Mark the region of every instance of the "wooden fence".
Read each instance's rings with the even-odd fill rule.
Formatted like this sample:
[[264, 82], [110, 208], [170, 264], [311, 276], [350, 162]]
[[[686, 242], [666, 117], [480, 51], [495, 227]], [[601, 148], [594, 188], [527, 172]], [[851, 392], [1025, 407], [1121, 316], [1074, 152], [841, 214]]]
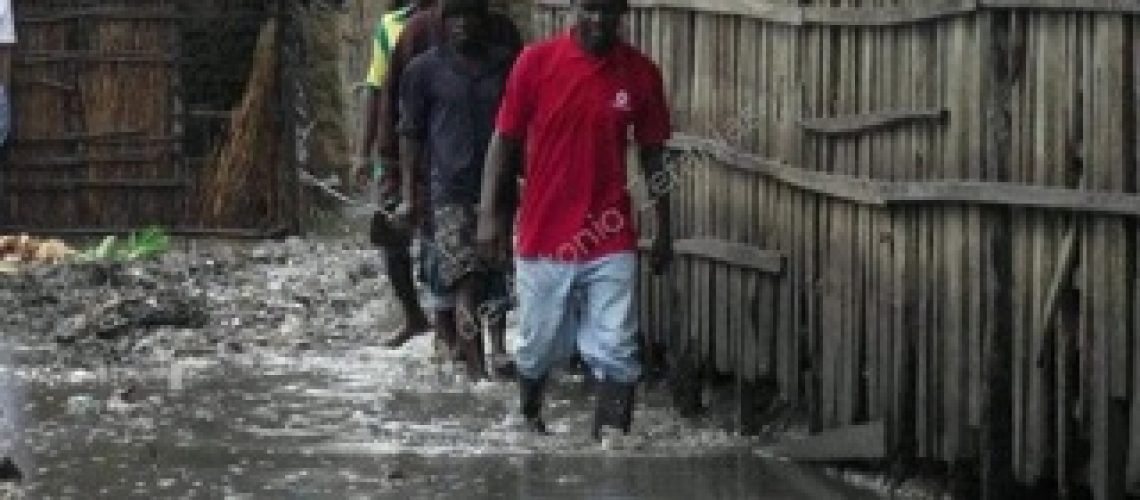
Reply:
[[200, 228], [195, 207], [204, 164], [228, 129], [231, 112], [243, 94], [259, 29], [268, 17], [280, 11], [279, 3], [254, 0], [19, 0], [14, 3], [19, 41], [12, 50], [13, 132], [9, 143], [0, 153], [0, 232], [96, 233], [124, 231], [157, 224], [177, 233], [264, 234], [266, 230], [295, 225], [295, 189], [285, 168], [281, 179], [265, 182], [266, 189], [279, 190], [280, 205], [256, 218], [261, 228], [230, 224], [226, 227]]
[[[674, 232], [687, 250], [666, 280], [643, 277], [642, 319], [650, 338], [702, 372], [731, 373], [778, 390], [780, 400], [805, 412], [815, 430], [885, 421], [887, 448], [898, 464], [933, 463], [978, 470], [988, 497], [1003, 498], [1003, 477], [1047, 495], [1116, 499], [1140, 493], [1140, 318], [1137, 130], [1140, 2], [1044, 0], [834, 0], [824, 1], [634, 0], [627, 35], [662, 66], [679, 135], [674, 142]], [[568, 1], [540, 0], [535, 12], [535, 32], [552, 33], [566, 25]]]

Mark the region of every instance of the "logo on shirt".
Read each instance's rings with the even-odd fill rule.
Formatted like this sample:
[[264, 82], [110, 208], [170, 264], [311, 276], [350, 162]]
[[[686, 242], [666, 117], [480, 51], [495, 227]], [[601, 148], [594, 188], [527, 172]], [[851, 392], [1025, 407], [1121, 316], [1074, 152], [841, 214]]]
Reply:
[[621, 89], [616, 94], [613, 103], [613, 108], [620, 111], [627, 112], [631, 110], [630, 103], [630, 98], [629, 94], [625, 89]]

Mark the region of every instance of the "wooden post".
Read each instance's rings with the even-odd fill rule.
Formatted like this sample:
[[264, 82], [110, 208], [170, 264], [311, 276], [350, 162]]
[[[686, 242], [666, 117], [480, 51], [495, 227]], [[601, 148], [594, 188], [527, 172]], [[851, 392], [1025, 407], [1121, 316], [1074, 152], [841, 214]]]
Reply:
[[[994, 277], [987, 294], [993, 299], [988, 316], [991, 320], [983, 339], [986, 354], [985, 395], [981, 461], [983, 499], [1003, 499], [1011, 497], [1013, 465], [1011, 451], [1011, 367], [1009, 362], [1011, 353], [1011, 281], [1012, 257], [1008, 226], [1012, 215], [1007, 208], [994, 211], [988, 231], [990, 249], [989, 274]], [[982, 42], [984, 67], [989, 73], [983, 84], [983, 96], [986, 132], [986, 170], [989, 178], [1004, 181], [1009, 177], [1008, 161], [1011, 136], [1010, 94], [1012, 86], [1010, 66], [1010, 11], [994, 11], [979, 14], [985, 29]]]

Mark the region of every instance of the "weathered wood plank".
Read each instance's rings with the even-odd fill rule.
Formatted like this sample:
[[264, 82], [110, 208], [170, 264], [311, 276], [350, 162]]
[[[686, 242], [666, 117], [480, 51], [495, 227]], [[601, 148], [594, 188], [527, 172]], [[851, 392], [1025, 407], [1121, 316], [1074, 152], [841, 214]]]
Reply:
[[1061, 10], [1077, 12], [1095, 12], [1129, 14], [1140, 13], [1140, 1], [1134, 0], [978, 0], [979, 8], [994, 9], [1056, 10]]
[[[1069, 375], [1075, 368], [1071, 359], [1076, 343], [1077, 329], [1073, 296], [1068, 293], [1064, 305], [1060, 304], [1060, 287], [1054, 288], [1052, 282], [1046, 295], [1047, 301], [1044, 311], [1053, 310], [1044, 317], [1042, 324], [1047, 332], [1051, 330], [1054, 344], [1053, 375], [1054, 398], [1053, 405], [1053, 446], [1055, 459], [1053, 474], [1055, 479], [1054, 492], [1059, 499], [1069, 496], [1070, 469], [1071, 437], [1076, 434], [1074, 412], [1075, 391]], [[1077, 168], [1079, 123], [1080, 110], [1076, 109], [1080, 85], [1077, 56], [1079, 21], [1078, 16], [1069, 14], [1063, 20], [1063, 67], [1061, 97], [1064, 103], [1062, 137], [1058, 149], [1062, 158], [1062, 168], [1072, 172], [1064, 176], [1067, 185], [1082, 185], [1085, 173], [1076, 173]], [[1055, 275], [1067, 274], [1062, 278], [1066, 291], [1074, 290], [1074, 279], [1080, 255], [1076, 248], [1079, 233], [1077, 216], [1069, 216], [1067, 234], [1062, 234]], [[1068, 180], [1073, 174], [1080, 177], [1074, 181]]]
[[[910, 278], [915, 261], [912, 257], [915, 243], [912, 230], [910, 209], [894, 209], [890, 211], [893, 227], [893, 257], [891, 306], [893, 315], [892, 370], [891, 447], [896, 463], [902, 465], [914, 459], [917, 454], [914, 416], [915, 402], [914, 398], [913, 347], [915, 337], [912, 306], [914, 295]], [[911, 56], [904, 30], [896, 34], [888, 35], [890, 59], [896, 62], [893, 78], [886, 79], [887, 95], [895, 108], [911, 105], [909, 97]], [[908, 130], [891, 137], [889, 155], [890, 177], [892, 181], [911, 180], [910, 167], [913, 163], [909, 150], [910, 134]]]
[[949, 111], [945, 109], [920, 110], [907, 110], [872, 112], [865, 112], [860, 114], [802, 120], [799, 125], [806, 131], [822, 135], [848, 135], [863, 134], [917, 122], [936, 121], [942, 121], [947, 119]]
[[[1121, 429], [1119, 395], [1126, 393], [1117, 386], [1126, 385], [1121, 357], [1113, 351], [1122, 347], [1116, 336], [1126, 336], [1126, 327], [1116, 315], [1114, 294], [1118, 293], [1115, 259], [1110, 252], [1117, 251], [1120, 244], [1116, 221], [1099, 217], [1092, 224], [1093, 261], [1089, 263], [1092, 278], [1088, 292], [1093, 295], [1092, 324], [1095, 373], [1093, 403], [1091, 481], [1093, 496], [1099, 500], [1123, 498], [1125, 489], [1123, 444], [1125, 429]], [[1120, 175], [1123, 150], [1121, 96], [1123, 89], [1123, 68], [1125, 41], [1124, 20], [1118, 16], [1104, 15], [1094, 19], [1094, 53], [1092, 67], [1094, 86], [1099, 91], [1092, 94], [1094, 121], [1090, 122], [1093, 147], [1091, 165], [1104, 167], [1093, 170], [1092, 186], [1110, 190], [1122, 180]]]
[[[821, 307], [821, 334], [823, 359], [821, 368], [823, 425], [828, 429], [838, 424], [838, 398], [837, 375], [841, 324], [840, 314], [841, 306], [838, 290], [835, 258], [838, 246], [834, 199], [821, 199], [819, 206], [819, 225], [816, 237], [818, 244], [820, 277], [823, 284]], [[823, 27], [811, 27], [812, 45], [809, 49], [816, 55], [815, 76], [809, 83], [813, 85], [814, 116], [825, 116], [830, 112], [832, 77], [831, 67], [832, 51], [829, 32]], [[816, 171], [826, 172], [830, 161], [833, 157], [828, 142], [824, 140], [814, 140], [816, 150], [812, 163], [804, 166]]]
[[[674, 250], [676, 254], [708, 260], [769, 274], [779, 274], [783, 272], [784, 266], [784, 257], [780, 252], [761, 249], [753, 246], [709, 238], [686, 238], [674, 240]], [[639, 244], [642, 249], [648, 250], [653, 243], [649, 240], [642, 240]]]
[[[880, 261], [874, 234], [878, 219], [873, 207], [857, 207], [858, 213], [862, 223], [859, 230], [859, 243], [862, 259], [858, 267], [859, 283], [856, 287], [856, 298], [859, 302], [858, 319], [862, 343], [859, 373], [862, 393], [860, 418], [881, 419], [878, 396], [880, 371], [879, 354], [879, 339], [882, 332], [878, 324], [878, 272]], [[882, 64], [874, 57], [879, 34], [872, 32], [859, 34], [857, 48], [859, 57], [857, 102], [854, 108], [863, 114], [879, 108], [876, 84], [877, 70]], [[874, 166], [875, 136], [865, 136], [858, 140], [858, 162], [857, 175], [865, 177], [875, 177]]]
[[[723, 130], [735, 121], [735, 73], [738, 68], [736, 51], [735, 28], [739, 18], [728, 16], [719, 16], [715, 21], [714, 31], [715, 35], [714, 43], [716, 52], [715, 66], [717, 83], [713, 99], [714, 109], [714, 129]], [[715, 267], [716, 294], [718, 301], [713, 304], [713, 327], [716, 331], [716, 347], [717, 365], [726, 373], [729, 368], [729, 335], [727, 318], [729, 301], [727, 295], [731, 272], [728, 266], [720, 265]], [[714, 204], [712, 233], [716, 238], [733, 240], [729, 236], [729, 225], [732, 220], [731, 210], [733, 201], [731, 198], [710, 197], [709, 200]], [[714, 179], [712, 186], [717, 193], [727, 193], [734, 172], [718, 164], [713, 173]], [[736, 142], [735, 137], [729, 140]]]
[[[690, 10], [703, 13], [737, 15], [778, 23], [796, 25], [873, 26], [889, 26], [931, 21], [950, 16], [965, 14], [976, 10], [978, 0], [936, 0], [918, 5], [871, 8], [839, 7], [804, 7], [746, 0], [632, 0], [630, 5], [636, 8], [665, 8]], [[565, 8], [570, 5], [570, 0], [536, 0], [536, 5], [546, 7]]]
[[957, 204], [1009, 206], [1112, 215], [1140, 216], [1140, 195], [1108, 191], [1089, 191], [1006, 182], [953, 180], [901, 181], [880, 181], [839, 174], [808, 171], [787, 165], [779, 161], [761, 158], [740, 152], [708, 140], [678, 135], [669, 145], [683, 151], [702, 150], [727, 165], [771, 177], [791, 186], [847, 201], [874, 206], [921, 204]]
[[[823, 319], [825, 285], [821, 276], [823, 268], [819, 235], [823, 230], [823, 204], [820, 196], [804, 196], [805, 225], [802, 234], [805, 245], [803, 256], [805, 267], [804, 280], [808, 311], [808, 333], [811, 364], [809, 378], [809, 408], [811, 429], [817, 431], [823, 428], [826, 410], [824, 406], [827, 395], [823, 386], [825, 363]], [[819, 116], [817, 95], [813, 86], [817, 84], [820, 67], [819, 30], [811, 30], [798, 36], [798, 53], [802, 54], [801, 64], [794, 68], [794, 78], [798, 85], [797, 97], [800, 116]], [[802, 137], [796, 152], [802, 171], [807, 173], [817, 159], [816, 142]]]
[[[857, 350], [853, 317], [852, 282], [854, 270], [852, 263], [856, 248], [854, 244], [857, 227], [853, 222], [854, 205], [844, 202], [833, 203], [833, 219], [836, 223], [834, 252], [836, 267], [831, 271], [837, 275], [839, 313], [839, 369], [837, 385], [838, 399], [838, 425], [847, 425], [853, 421], [855, 404], [857, 399], [856, 380]], [[855, 79], [852, 70], [856, 62], [852, 38], [853, 30], [842, 28], [830, 28], [834, 42], [839, 48], [832, 53], [840, 59], [830, 67], [838, 70], [833, 76], [832, 103], [828, 116], [851, 113]], [[827, 167], [829, 171], [853, 175], [857, 161], [850, 138], [837, 138], [830, 139], [832, 156]], [[846, 0], [842, 0], [845, 7], [851, 3]]]
[[[1140, 486], [1140, 431], [1140, 398], [1133, 393], [1131, 400], [1130, 438], [1128, 456], [1127, 484], [1130, 485], [1131, 493], [1135, 494]], [[1136, 332], [1140, 332], [1140, 270], [1134, 268], [1131, 280], [1131, 286], [1133, 299], [1131, 328], [1135, 339]], [[1133, 387], [1140, 387], [1140, 343], [1134, 340], [1132, 347], [1132, 367]], [[1140, 222], [1133, 222], [1134, 250], [1140, 254]], [[1136, 56], [1140, 57], [1140, 52], [1137, 52]]]
[[[940, 398], [933, 380], [936, 375], [934, 355], [936, 350], [937, 324], [933, 320], [933, 306], [939, 293], [935, 288], [937, 254], [933, 247], [936, 232], [934, 212], [926, 207], [917, 210], [916, 229], [918, 244], [917, 274], [914, 279], [918, 280], [917, 311], [918, 353], [916, 378], [918, 382], [916, 423], [918, 432], [920, 456], [926, 458], [937, 458], [935, 418], [937, 413], [934, 403]], [[928, 43], [930, 35], [926, 26], [911, 26], [910, 49], [913, 59], [911, 89], [912, 106], [919, 106], [928, 103], [932, 77], [930, 73], [933, 55]], [[917, 124], [910, 127], [913, 137], [910, 153], [916, 162], [913, 174], [916, 179], [927, 179], [935, 170], [936, 163], [929, 151], [929, 132]]]
[[[983, 251], [986, 256], [987, 291], [986, 316], [988, 320], [983, 339], [983, 350], [986, 356], [985, 398], [981, 447], [981, 478], [983, 498], [1007, 498], [1011, 495], [1012, 467], [1010, 456], [1011, 429], [1010, 420], [1010, 338], [1009, 311], [1011, 251], [1008, 214], [1000, 210], [989, 210]], [[1009, 177], [1012, 127], [1010, 120], [1011, 91], [1013, 78], [1010, 65], [1011, 16], [1007, 13], [988, 13], [980, 16], [981, 51], [983, 83], [982, 101], [985, 114], [983, 121], [985, 138], [985, 176], [995, 181], [1007, 181]]]
[[[966, 237], [963, 225], [964, 213], [961, 207], [951, 206], [945, 210], [945, 238], [943, 247], [946, 251], [944, 278], [947, 282], [947, 292], [943, 298], [945, 308], [942, 323], [945, 349], [944, 366], [943, 414], [945, 422], [942, 454], [951, 463], [959, 457], [964, 424], [963, 408], [968, 388], [966, 381], [966, 350], [964, 345], [963, 316], [968, 293], [963, 286], [964, 278], [962, 264], [965, 251]], [[945, 148], [946, 156], [943, 175], [952, 178], [965, 178], [963, 155], [968, 154], [966, 132], [971, 125], [962, 121], [970, 116], [963, 108], [971, 98], [965, 93], [971, 77], [966, 39], [968, 20], [954, 19], [947, 27], [947, 56], [939, 71], [946, 86], [944, 101], [953, 111], [964, 115], [952, 124], [946, 138]], [[957, 73], [957, 77], [948, 77], [946, 67]]]
[[[1140, 438], [1140, 396], [1133, 394], [1130, 398], [1131, 410], [1130, 437], [1126, 478], [1132, 494], [1140, 493]], [[1140, 269], [1134, 265], [1130, 279], [1131, 294], [1133, 298], [1131, 325], [1133, 338], [1132, 349], [1132, 382], [1134, 388], [1140, 388], [1140, 343], [1134, 339], [1140, 330]], [[1140, 110], [1135, 105], [1126, 107], [1130, 112], [1129, 119], [1133, 124], [1133, 129], [1124, 133], [1131, 133], [1133, 137], [1125, 137], [1133, 143], [1133, 158], [1129, 158], [1135, 166], [1132, 176], [1134, 182], [1140, 185], [1140, 148], [1136, 148], [1135, 144], [1140, 143], [1140, 118]], [[1140, 50], [1132, 50], [1132, 60], [1126, 62], [1131, 65], [1133, 79], [1130, 91], [1134, 104], [1140, 97]], [[1131, 226], [1133, 241], [1133, 258], [1140, 258], [1140, 221], [1133, 220]], [[1140, 28], [1140, 24], [1133, 18], [1131, 29], [1134, 44]]]
[[881, 421], [866, 424], [847, 426], [818, 434], [806, 439], [778, 443], [770, 450], [777, 455], [804, 462], [822, 462], [878, 460], [888, 457], [887, 450], [883, 447], [886, 431], [885, 426]]

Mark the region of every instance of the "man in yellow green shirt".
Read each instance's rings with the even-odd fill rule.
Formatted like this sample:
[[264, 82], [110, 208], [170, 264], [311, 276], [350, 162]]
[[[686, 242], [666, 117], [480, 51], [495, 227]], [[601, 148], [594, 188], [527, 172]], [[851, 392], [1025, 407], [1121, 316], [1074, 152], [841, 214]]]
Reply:
[[[374, 169], [373, 162], [379, 135], [382, 87], [386, 78], [393, 51], [407, 21], [418, 9], [431, 7], [434, 1], [422, 0], [417, 2], [396, 1], [393, 10], [383, 15], [376, 28], [371, 61], [365, 84], [368, 92], [365, 108], [364, 135], [359, 152], [353, 163], [352, 179], [364, 185], [370, 176], [376, 185], [374, 200], [384, 211], [391, 211], [399, 201], [398, 175], [391, 175], [398, 170], [394, 158], [381, 158]], [[386, 347], [397, 347], [430, 328], [428, 318], [419, 300], [413, 280], [410, 231], [393, 226], [386, 213], [378, 212], [373, 216], [370, 238], [372, 243], [382, 248], [387, 274], [404, 314], [405, 322], [402, 328], [384, 340]]]

